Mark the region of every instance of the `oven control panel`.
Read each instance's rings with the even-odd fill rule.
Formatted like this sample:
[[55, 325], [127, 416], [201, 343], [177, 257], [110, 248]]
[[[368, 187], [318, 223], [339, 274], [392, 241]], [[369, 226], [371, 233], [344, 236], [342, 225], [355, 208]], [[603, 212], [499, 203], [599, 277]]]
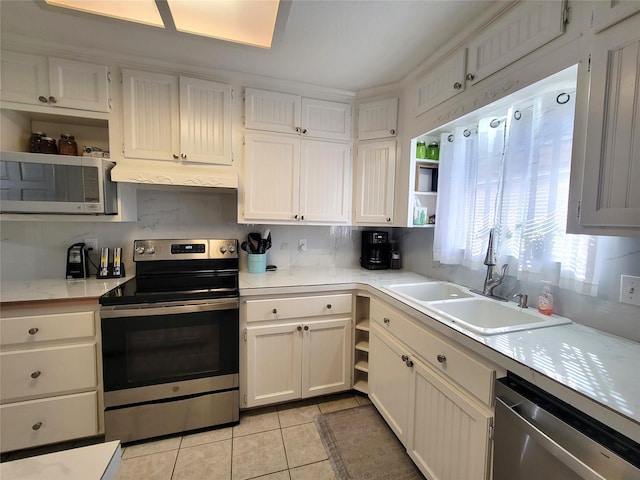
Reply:
[[238, 258], [238, 241], [235, 239], [182, 239], [177, 240], [161, 239], [155, 240], [134, 240], [134, 256], [133, 260], [137, 262], [142, 261], [208, 259], [231, 259]]

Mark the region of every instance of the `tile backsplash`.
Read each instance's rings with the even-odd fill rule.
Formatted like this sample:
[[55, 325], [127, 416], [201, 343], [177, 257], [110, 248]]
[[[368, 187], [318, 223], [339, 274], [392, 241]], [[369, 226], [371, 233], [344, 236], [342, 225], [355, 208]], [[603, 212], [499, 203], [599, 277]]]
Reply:
[[[360, 253], [360, 227], [347, 227], [238, 225], [236, 221], [236, 192], [207, 193], [197, 189], [176, 191], [168, 190], [138, 189], [138, 223], [60, 222], [3, 222], [1, 226], [0, 261], [0, 281], [25, 280], [36, 278], [64, 278], [66, 251], [69, 246], [86, 238], [97, 238], [100, 247], [122, 247], [127, 274], [133, 273], [132, 248], [134, 239], [167, 238], [236, 238], [243, 242], [249, 232], [270, 228], [273, 245], [268, 252], [267, 263], [276, 265], [280, 268], [324, 266], [358, 266]], [[608, 249], [605, 268], [596, 297], [581, 295], [565, 290], [556, 291], [554, 311], [579, 323], [640, 342], [640, 307], [618, 303], [621, 274], [640, 275], [640, 238], [623, 238], [607, 237]], [[400, 242], [404, 268], [437, 279], [450, 281], [472, 288], [481, 288], [486, 272], [435, 264], [432, 260], [433, 229], [413, 228], [393, 228], [391, 237]], [[508, 288], [528, 293], [532, 307], [536, 304], [539, 286], [510, 282]], [[307, 239], [307, 251], [301, 251], [298, 247], [300, 239]], [[241, 251], [241, 269], [246, 269], [246, 255]], [[90, 256], [97, 263], [97, 252]], [[506, 296], [516, 291], [499, 292]]]

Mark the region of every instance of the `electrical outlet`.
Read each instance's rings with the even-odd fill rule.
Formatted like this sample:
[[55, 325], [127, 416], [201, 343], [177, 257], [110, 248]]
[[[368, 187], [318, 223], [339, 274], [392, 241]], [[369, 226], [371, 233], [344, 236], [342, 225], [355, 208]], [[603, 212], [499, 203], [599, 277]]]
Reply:
[[299, 250], [305, 252], [303, 251], [307, 251], [307, 239], [301, 239], [303, 238], [299, 239]]
[[98, 242], [97, 238], [84, 238], [83, 242], [85, 243], [85, 248], [88, 249], [93, 249], [94, 252], [97, 252], [98, 248]]
[[633, 305], [640, 306], [640, 276], [622, 275], [621, 276], [620, 293], [620, 302]]

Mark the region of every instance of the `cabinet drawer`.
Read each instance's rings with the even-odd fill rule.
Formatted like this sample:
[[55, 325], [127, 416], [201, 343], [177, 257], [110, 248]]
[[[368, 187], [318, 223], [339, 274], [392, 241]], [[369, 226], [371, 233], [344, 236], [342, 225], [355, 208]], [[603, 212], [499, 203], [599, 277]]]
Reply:
[[97, 413], [97, 392], [92, 392], [58, 397], [47, 399], [22, 402], [0, 406], [1, 431], [0, 438], [0, 444], [3, 452], [90, 436], [98, 434]]
[[292, 318], [314, 317], [350, 313], [352, 308], [352, 294], [339, 294], [337, 295], [329, 295], [287, 298], [279, 298], [260, 300], [250, 300], [246, 302], [247, 314], [247, 322], [255, 321], [274, 320]]
[[96, 368], [96, 353], [95, 344], [82, 344], [71, 346], [43, 348], [1, 353], [0, 358], [1, 387], [0, 398], [3, 402], [8, 400], [40, 395], [48, 395], [58, 392], [67, 392], [81, 389], [96, 388], [97, 383]]
[[495, 370], [486, 362], [480, 358], [464, 351], [451, 342], [439, 337], [405, 317], [394, 309], [376, 300], [372, 300], [371, 307], [371, 317], [373, 321], [383, 326], [385, 331], [390, 332], [415, 352], [433, 368], [452, 380], [468, 391], [488, 406], [493, 405], [493, 385], [495, 377]]
[[78, 312], [5, 318], [0, 319], [0, 345], [16, 344], [87, 337], [95, 337], [94, 311], [86, 311]]

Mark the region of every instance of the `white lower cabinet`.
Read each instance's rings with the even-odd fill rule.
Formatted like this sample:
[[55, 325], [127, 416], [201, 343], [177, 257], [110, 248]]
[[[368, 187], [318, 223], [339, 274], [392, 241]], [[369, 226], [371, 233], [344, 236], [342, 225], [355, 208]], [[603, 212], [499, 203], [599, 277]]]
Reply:
[[352, 351], [351, 334], [352, 325], [351, 314], [351, 294], [246, 301], [245, 309], [246, 323], [245, 332], [243, 386], [242, 407], [251, 407], [328, 394], [347, 390], [351, 387]]
[[[428, 331], [428, 337], [420, 337], [415, 328], [428, 330], [379, 301], [372, 298], [369, 364], [369, 381], [370, 399], [406, 448], [408, 453], [423, 474], [431, 480], [463, 479], [468, 480], [487, 480], [490, 475], [491, 449], [491, 431], [493, 423], [493, 387], [496, 371], [482, 359], [469, 356], [471, 352], [463, 352], [451, 342]], [[459, 374], [466, 367], [467, 371], [475, 372], [473, 380]], [[431, 357], [437, 355], [440, 359], [435, 361], [440, 367], [432, 366]], [[479, 381], [486, 384], [484, 389], [479, 388]], [[485, 390], [492, 394], [485, 395]]]
[[66, 304], [55, 302], [34, 302], [18, 306], [4, 303], [0, 322], [0, 447], [3, 452], [98, 435], [103, 432], [101, 358], [99, 336], [98, 303], [94, 301], [71, 301]]

